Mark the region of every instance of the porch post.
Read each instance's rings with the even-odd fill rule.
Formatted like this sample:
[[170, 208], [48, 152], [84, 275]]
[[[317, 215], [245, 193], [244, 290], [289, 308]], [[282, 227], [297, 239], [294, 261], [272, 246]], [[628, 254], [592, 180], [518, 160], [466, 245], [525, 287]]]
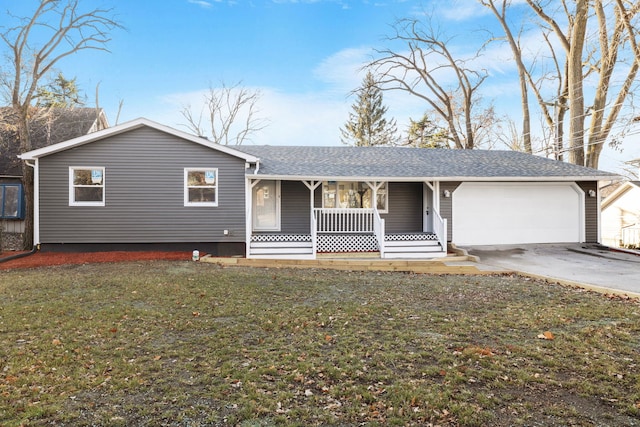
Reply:
[[250, 252], [251, 240], [253, 225], [253, 214], [252, 216], [253, 208], [252, 204], [253, 200], [253, 189], [262, 179], [257, 179], [247, 178], [245, 195], [246, 213], [245, 223], [246, 225], [246, 235], [245, 239], [246, 251], [245, 257], [249, 258], [251, 254]]
[[306, 187], [310, 190], [310, 231], [312, 242], [313, 258], [316, 259], [316, 234], [314, 217], [315, 199], [315, 191], [321, 183], [321, 181], [308, 180], [310, 181], [302, 181]]

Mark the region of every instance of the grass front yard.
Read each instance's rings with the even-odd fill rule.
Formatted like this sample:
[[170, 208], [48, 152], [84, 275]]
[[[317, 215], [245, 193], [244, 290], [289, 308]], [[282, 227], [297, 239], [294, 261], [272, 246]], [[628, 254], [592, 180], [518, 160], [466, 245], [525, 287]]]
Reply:
[[640, 426], [640, 305], [636, 302], [511, 276], [436, 276], [394, 273], [370, 273], [316, 270], [222, 268], [216, 265], [181, 261], [141, 261], [137, 262], [64, 266], [0, 272], [0, 425], [147, 426], [396, 425], [481, 426]]

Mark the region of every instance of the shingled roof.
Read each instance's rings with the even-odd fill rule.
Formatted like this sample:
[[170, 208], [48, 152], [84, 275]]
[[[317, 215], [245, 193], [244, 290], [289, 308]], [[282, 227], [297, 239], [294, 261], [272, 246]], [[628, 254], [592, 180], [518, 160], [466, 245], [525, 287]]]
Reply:
[[[102, 109], [98, 111], [94, 108], [57, 108], [49, 111], [45, 119], [33, 119], [30, 126], [32, 149], [37, 149], [75, 138], [109, 126]], [[0, 153], [0, 176], [21, 176], [21, 162], [17, 157], [20, 151], [17, 141], [17, 131], [12, 124], [13, 111], [8, 107], [2, 107], [0, 111]]]
[[394, 147], [356, 147], [270, 146], [239, 146], [235, 148], [260, 158], [260, 164], [257, 175], [278, 178], [309, 178], [333, 180], [346, 179], [413, 180], [433, 179], [464, 180], [557, 180], [595, 180], [616, 179], [615, 174], [515, 151], [436, 149]]

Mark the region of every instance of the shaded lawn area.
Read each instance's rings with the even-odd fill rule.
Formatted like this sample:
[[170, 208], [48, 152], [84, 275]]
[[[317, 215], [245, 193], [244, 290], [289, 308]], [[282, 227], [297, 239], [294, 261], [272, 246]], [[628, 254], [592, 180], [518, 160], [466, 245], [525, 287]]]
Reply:
[[481, 426], [596, 426], [640, 425], [640, 307], [637, 301], [620, 299], [512, 276], [449, 276], [309, 270], [227, 268], [184, 261], [139, 261], [133, 262], [64, 266], [0, 272], [0, 425], [148, 426], [395, 425]]

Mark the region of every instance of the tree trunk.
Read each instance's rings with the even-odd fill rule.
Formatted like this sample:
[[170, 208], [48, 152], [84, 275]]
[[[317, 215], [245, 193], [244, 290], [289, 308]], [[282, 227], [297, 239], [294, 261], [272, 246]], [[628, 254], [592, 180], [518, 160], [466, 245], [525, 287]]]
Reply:
[[569, 90], [570, 119], [569, 126], [569, 154], [568, 159], [571, 164], [584, 165], [584, 119], [585, 115], [583, 85], [583, 69], [582, 58], [586, 33], [588, 14], [589, 0], [577, 0], [576, 5], [576, 13], [572, 28], [572, 35], [568, 55], [568, 77], [567, 82]]

